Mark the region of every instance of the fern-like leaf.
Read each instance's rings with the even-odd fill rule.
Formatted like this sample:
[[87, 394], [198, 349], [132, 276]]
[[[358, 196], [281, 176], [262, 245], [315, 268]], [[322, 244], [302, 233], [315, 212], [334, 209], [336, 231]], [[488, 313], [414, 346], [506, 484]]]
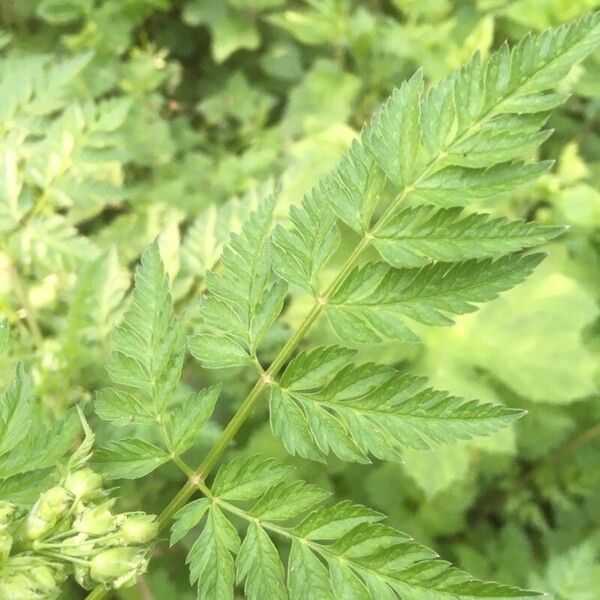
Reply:
[[490, 259], [472, 260], [456, 263], [436, 263], [417, 269], [394, 269], [381, 262], [369, 263], [354, 270], [331, 298], [326, 308], [326, 313], [333, 328], [342, 339], [354, 342], [376, 342], [382, 339], [391, 338], [414, 340], [415, 336], [405, 323], [405, 318], [429, 325], [448, 325], [454, 323], [448, 315], [458, 315], [474, 311], [476, 304], [494, 299], [499, 293], [508, 289], [525, 279], [543, 258], [542, 253], [523, 256], [505, 256], [495, 261]]
[[424, 378], [406, 374], [402, 375], [391, 367], [369, 363], [354, 366], [354, 351], [334, 346], [302, 353], [289, 364], [278, 385], [272, 388], [270, 406], [272, 428], [292, 454], [321, 459], [331, 452], [343, 459], [364, 462], [369, 454], [384, 460], [400, 461], [402, 448], [430, 448], [441, 443], [449, 443], [491, 433], [505, 426], [523, 415], [523, 411], [477, 401], [467, 401], [444, 392], [426, 388]]
[[169, 284], [156, 242], [144, 254], [135, 275], [135, 287], [122, 323], [113, 331], [112, 340], [114, 350], [109, 359], [107, 366], [110, 377], [117, 387], [99, 393], [96, 404], [96, 410], [101, 417], [111, 421], [152, 420], [162, 415], [172, 398], [173, 392], [179, 380], [185, 350], [181, 328], [173, 317], [173, 306], [169, 290]]
[[203, 318], [213, 331], [196, 335], [189, 341], [192, 354], [208, 368], [252, 364], [255, 360], [257, 347], [281, 311], [286, 291], [286, 284], [274, 274], [271, 268], [271, 242], [269, 237], [276, 198], [272, 195], [249, 217], [240, 234], [233, 234], [229, 244], [222, 254], [220, 274], [208, 273], [206, 277], [207, 293], [202, 302], [201, 311]]
[[[246, 597], [250, 600], [289, 598], [293, 600], [316, 600], [346, 598], [400, 600], [523, 600], [539, 597], [538, 593], [495, 583], [479, 581], [441, 560], [435, 553], [404, 534], [382, 523], [383, 516], [362, 506], [344, 502], [331, 506], [323, 504], [328, 494], [301, 481], [285, 483], [283, 471], [278, 482], [272, 477], [243, 500], [255, 502], [248, 508], [223, 498], [213, 490], [205, 489], [208, 499], [193, 502], [177, 513], [174, 528], [178, 540], [205, 518], [202, 530], [188, 556], [193, 580], [198, 582], [198, 597], [204, 600], [233, 598], [235, 582], [245, 582]], [[271, 538], [291, 545], [285, 582], [283, 563]], [[247, 478], [257, 479], [258, 464], [264, 463], [263, 473], [269, 473], [272, 461], [254, 457], [248, 465], [252, 469]], [[240, 544], [238, 533], [227, 515], [247, 524], [244, 542]], [[244, 463], [236, 462], [233, 472], [244, 477]], [[231, 466], [224, 465], [217, 477]]]
[[560, 234], [564, 229], [560, 227], [546, 227], [536, 224], [490, 217], [484, 214], [477, 213], [464, 216], [460, 208], [435, 209], [426, 204], [401, 210], [383, 227], [378, 230], [373, 245], [387, 262], [396, 267], [419, 267], [434, 261], [457, 262], [473, 258], [482, 258], [490, 256], [499, 256], [525, 248], [539, 245]]

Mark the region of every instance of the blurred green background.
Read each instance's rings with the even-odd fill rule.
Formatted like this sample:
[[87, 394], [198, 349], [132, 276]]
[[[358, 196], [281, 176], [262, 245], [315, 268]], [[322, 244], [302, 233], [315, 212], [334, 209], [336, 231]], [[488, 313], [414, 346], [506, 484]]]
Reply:
[[[504, 41], [569, 20], [600, 6], [599, 0], [0, 0], [0, 314], [10, 322], [12, 332], [7, 354], [0, 360], [0, 377], [4, 387], [16, 360], [23, 359], [33, 374], [40, 417], [51, 422], [76, 403], [91, 405], [95, 391], [107, 383], [104, 363], [110, 349], [108, 334], [122, 312], [133, 269], [142, 250], [158, 235], [178, 306], [192, 332], [198, 325], [196, 311], [205, 271], [216, 263], [223, 244], [269, 187], [282, 181], [281, 214], [329, 170], [388, 92], [421, 65], [432, 83], [466, 62], [476, 49], [484, 55]], [[567, 104], [550, 118], [555, 133], [542, 149], [542, 157], [556, 160], [554, 168], [535, 185], [482, 206], [488, 212], [571, 226], [567, 233], [547, 248], [550, 257], [526, 283], [446, 329], [423, 329], [424, 344], [378, 348], [378, 359], [427, 375], [436, 386], [464, 395], [526, 408], [530, 414], [512, 428], [490, 437], [433, 451], [406, 451], [403, 465], [348, 465], [332, 460], [328, 467], [290, 458], [269, 432], [265, 406], [246, 424], [229, 456], [260, 451], [296, 464], [300, 475], [333, 491], [336, 496], [356, 499], [388, 514], [394, 524], [475, 575], [549, 591], [556, 600], [600, 600], [600, 405], [598, 401], [600, 354], [600, 56], [597, 52], [562, 83], [572, 94]], [[136, 600], [191, 599], [182, 547], [170, 551], [162, 543], [142, 584], [115, 597]], [[179, 474], [168, 466], [145, 480], [122, 485], [121, 508], [161, 511], [180, 482]], [[252, 373], [237, 369], [217, 373], [225, 391], [214, 419], [189, 461], [198, 461], [252, 383]], [[299, 296], [289, 306], [271, 344], [277, 349], [305, 308]], [[184, 372], [185, 385], [201, 388], [217, 378], [191, 361]], [[333, 341], [325, 327], [313, 330], [307, 343]], [[114, 435], [107, 425], [95, 424], [102, 441]], [[64, 598], [83, 598], [85, 594], [73, 587]]]

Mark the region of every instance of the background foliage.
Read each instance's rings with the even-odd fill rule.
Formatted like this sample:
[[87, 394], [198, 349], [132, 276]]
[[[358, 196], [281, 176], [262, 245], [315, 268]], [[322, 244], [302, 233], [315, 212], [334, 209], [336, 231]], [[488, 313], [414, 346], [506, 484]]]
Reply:
[[[33, 376], [34, 408], [49, 428], [76, 403], [88, 403], [110, 380], [105, 365], [111, 349], [109, 333], [127, 308], [126, 295], [142, 250], [157, 236], [185, 333], [195, 333], [199, 327], [198, 300], [207, 270], [217, 262], [223, 244], [274, 180], [283, 180], [281, 214], [336, 163], [361, 126], [392, 88], [421, 66], [432, 83], [466, 62], [476, 49], [485, 54], [505, 40], [569, 20], [600, 5], [597, 0], [305, 0], [19, 0], [0, 0], [0, 310], [12, 329], [0, 367], [3, 389], [8, 384], [17, 360], [23, 360]], [[405, 450], [403, 464], [366, 467], [330, 459], [329, 467], [290, 458], [269, 430], [264, 406], [245, 426], [229, 458], [260, 452], [296, 465], [298, 475], [341, 497], [363, 502], [391, 516], [391, 522], [478, 577], [550, 591], [557, 600], [598, 600], [599, 594], [600, 409], [598, 404], [600, 257], [600, 54], [573, 70], [563, 87], [573, 95], [550, 119], [555, 131], [540, 153], [556, 165], [534, 185], [480, 206], [493, 214], [571, 226], [568, 232], [548, 246], [550, 256], [527, 282], [449, 328], [422, 329], [419, 344], [387, 343], [376, 359], [429, 376], [436, 387], [483, 400], [528, 408], [528, 416], [493, 436], [433, 450]], [[123, 598], [190, 598], [183, 549], [159, 546], [149, 573], [137, 588], [118, 593]], [[181, 476], [167, 464], [145, 480], [122, 484], [121, 509], [160, 512]], [[249, 368], [227, 369], [221, 399], [190, 459], [196, 463], [231, 415], [252, 381]], [[187, 361], [179, 394], [213, 384], [215, 374]], [[297, 296], [269, 340], [275, 349], [301, 313], [303, 298]], [[104, 443], [122, 434], [152, 440], [145, 428], [123, 432], [93, 420], [96, 436]], [[309, 333], [312, 342], [334, 343], [332, 332], [322, 326]], [[85, 597], [75, 586], [64, 598]], [[371, 358], [368, 346], [361, 346], [358, 357]], [[352, 233], [347, 230], [341, 243], [352, 244]]]

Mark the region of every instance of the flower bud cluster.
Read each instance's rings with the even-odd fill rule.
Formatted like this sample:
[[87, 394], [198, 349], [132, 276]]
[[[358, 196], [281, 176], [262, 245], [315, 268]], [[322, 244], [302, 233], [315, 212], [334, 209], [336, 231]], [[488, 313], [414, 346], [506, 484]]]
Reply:
[[61, 584], [72, 574], [78, 583], [88, 589], [100, 585], [114, 589], [132, 585], [138, 576], [146, 571], [152, 541], [158, 533], [158, 525], [154, 516], [139, 512], [114, 514], [112, 510], [114, 502], [102, 487], [102, 477], [89, 468], [82, 468], [66, 475], [60, 484], [41, 493], [36, 501], [26, 513], [13, 504], [0, 501], [0, 598], [15, 600], [53, 599], [59, 596]]

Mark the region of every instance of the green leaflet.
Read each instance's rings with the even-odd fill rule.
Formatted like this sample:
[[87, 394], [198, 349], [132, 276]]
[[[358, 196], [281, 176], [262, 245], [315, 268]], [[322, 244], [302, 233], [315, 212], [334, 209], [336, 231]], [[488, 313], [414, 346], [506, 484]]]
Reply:
[[158, 245], [154, 242], [143, 255], [140, 266], [136, 269], [135, 284], [128, 309], [121, 324], [113, 332], [112, 339], [114, 350], [109, 359], [107, 367], [110, 376], [116, 387], [98, 394], [96, 409], [101, 417], [112, 421], [133, 420], [144, 415], [151, 420], [163, 414], [171, 399], [179, 379], [185, 351], [181, 329], [172, 316], [173, 308], [168, 281], [160, 255]]
[[170, 541], [171, 547], [193, 529], [200, 522], [210, 506], [210, 501], [207, 497], [192, 501], [186, 505], [175, 514], [175, 521], [171, 529], [171, 534]]
[[13, 448], [27, 436], [31, 423], [32, 418], [30, 405], [31, 399], [30, 383], [25, 373], [23, 363], [17, 363], [12, 383], [4, 394], [0, 406], [0, 456], [5, 454]]
[[372, 343], [388, 337], [413, 341], [417, 339], [405, 323], [405, 318], [429, 325], [448, 325], [454, 323], [449, 315], [457, 315], [475, 311], [475, 304], [495, 299], [499, 293], [508, 289], [525, 279], [543, 258], [542, 253], [522, 256], [514, 255], [504, 256], [495, 261], [490, 259], [473, 260], [457, 263], [436, 263], [417, 269], [393, 269], [382, 263], [374, 262], [355, 268], [330, 299], [326, 307], [326, 314], [335, 332], [344, 340], [352, 342]]
[[195, 335], [190, 341], [192, 353], [205, 367], [212, 368], [223, 366], [240, 366], [252, 363], [258, 346], [281, 311], [286, 292], [286, 284], [274, 274], [271, 268], [271, 242], [269, 237], [276, 197], [270, 195], [256, 211], [250, 215], [240, 234], [232, 234], [229, 244], [223, 252], [219, 275], [211, 272], [206, 274], [207, 293], [201, 304], [201, 313], [205, 322], [215, 333]]
[[335, 216], [327, 207], [326, 191], [324, 186], [318, 186], [304, 199], [300, 208], [294, 206], [290, 208], [290, 219], [293, 229], [287, 230], [278, 224], [273, 236], [274, 268], [282, 278], [303, 288], [316, 295], [320, 290], [319, 275], [324, 266], [338, 247], [340, 235]]
[[258, 497], [272, 485], [283, 480], [291, 471], [291, 467], [283, 465], [274, 460], [265, 460], [260, 456], [254, 455], [246, 458], [235, 459], [219, 470], [213, 482], [213, 492], [223, 498], [230, 500], [246, 500]]
[[220, 392], [220, 386], [214, 386], [197, 393], [188, 395], [185, 401], [176, 406], [168, 416], [165, 428], [169, 446], [178, 456], [193, 446], [200, 431], [212, 414]]
[[169, 454], [160, 448], [148, 442], [135, 438], [124, 438], [117, 441], [110, 442], [96, 452], [92, 461], [94, 468], [112, 478], [136, 479], [146, 475], [169, 460]]
[[[413, 539], [382, 523], [382, 515], [345, 501], [332, 506], [322, 506], [327, 494], [317, 492], [317, 488], [298, 482], [290, 484], [274, 483], [272, 479], [243, 500], [259, 499], [252, 508], [245, 508], [226, 500], [212, 491], [208, 499], [194, 502], [178, 512], [175, 537], [179, 538], [206, 517], [204, 526], [188, 556], [192, 582], [198, 582], [198, 598], [208, 599], [233, 598], [235, 583], [244, 581], [247, 597], [251, 600], [266, 598], [288, 598], [292, 600], [353, 598], [382, 598], [393, 600], [485, 600], [522, 600], [539, 597], [538, 593], [475, 579], [438, 558], [434, 552], [417, 543]], [[259, 470], [268, 475], [274, 466], [271, 460], [252, 457], [247, 478], [260, 479]], [[272, 538], [290, 545], [285, 580], [283, 566]], [[245, 538], [242, 544], [226, 513], [247, 524]], [[244, 466], [238, 461], [234, 469], [241, 477], [245, 475]], [[268, 504], [271, 511], [260, 510]]]
[[487, 169], [471, 169], [453, 166], [446, 167], [429, 176], [424, 180], [415, 184], [414, 195], [419, 199], [425, 202], [445, 207], [454, 206], [463, 206], [470, 201], [478, 200], [493, 199], [512, 191], [516, 188], [533, 182], [537, 179], [552, 166], [552, 161], [541, 161], [536, 163], [507, 163], [493, 166]]
[[286, 592], [284, 570], [276, 548], [269, 536], [257, 521], [248, 526], [247, 532], [236, 559], [236, 582], [245, 581], [244, 586], [245, 597], [249, 600], [261, 600], [265, 598], [276, 600], [286, 600], [288, 596]]
[[433, 261], [456, 262], [472, 258], [482, 258], [488, 256], [498, 256], [543, 243], [565, 231], [560, 227], [545, 227], [535, 223], [527, 223], [523, 221], [510, 221], [503, 218], [493, 218], [488, 215], [477, 213], [464, 215], [460, 208], [436, 209], [426, 205], [415, 206], [396, 213], [383, 227], [378, 229], [373, 244], [385, 260], [394, 267], [418, 267]]
[[291, 361], [277, 386], [272, 387], [270, 405], [273, 432], [280, 437], [289, 452], [309, 458], [324, 459], [331, 451], [341, 459], [366, 462], [368, 454], [384, 460], [400, 461], [403, 448], [428, 448], [491, 433], [507, 425], [523, 415], [523, 411], [483, 402], [467, 401], [444, 392], [426, 388], [424, 378], [401, 374], [391, 367], [370, 363], [354, 365], [354, 351], [333, 346], [302, 353]]
[[234, 596], [233, 584], [235, 569], [232, 553], [237, 553], [240, 547], [240, 540], [235, 528], [225, 516], [219, 507], [213, 503], [209, 508], [205, 527], [190, 551], [187, 558], [190, 568], [190, 580], [191, 584], [198, 583], [198, 600], [233, 600]]

